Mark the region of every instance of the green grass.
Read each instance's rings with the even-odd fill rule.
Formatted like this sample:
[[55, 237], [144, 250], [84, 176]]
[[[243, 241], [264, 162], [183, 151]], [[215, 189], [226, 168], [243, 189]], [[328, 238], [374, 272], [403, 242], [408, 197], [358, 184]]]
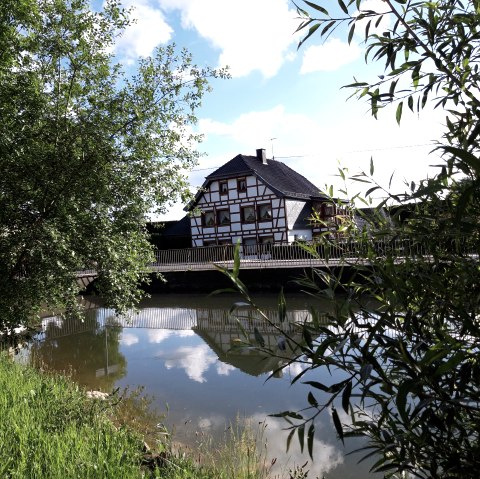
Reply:
[[82, 392], [66, 378], [43, 375], [32, 369], [14, 363], [4, 355], [0, 355], [0, 477], [5, 478], [120, 478], [135, 478], [142, 477], [139, 465], [141, 457], [140, 440], [139, 436], [127, 428], [116, 428], [108, 418], [105, 406], [98, 401], [87, 400]]
[[[137, 415], [132, 427], [122, 416], [128, 408], [128, 401], [114, 406], [111, 401], [88, 400], [83, 391], [66, 377], [42, 373], [33, 368], [17, 364], [0, 351], [0, 479], [68, 479], [72, 478], [99, 479], [159, 478], [164, 479], [268, 479], [269, 475], [265, 457], [265, 451], [256, 449], [259, 443], [257, 434], [248, 426], [235, 426], [230, 429], [222, 444], [214, 445], [208, 438], [196, 452], [173, 454], [169, 443], [156, 443], [152, 451], [147, 454], [143, 451], [145, 429], [142, 425], [141, 414]], [[149, 462], [149, 467], [142, 466], [142, 462]]]
[[264, 435], [265, 423], [255, 424], [245, 419], [237, 418], [236, 422], [226, 429], [223, 440], [216, 445], [208, 435], [199, 445], [198, 449], [202, 462], [208, 466], [209, 470], [214, 471], [214, 477], [218, 479], [269, 479], [271, 466], [267, 459], [267, 447]]

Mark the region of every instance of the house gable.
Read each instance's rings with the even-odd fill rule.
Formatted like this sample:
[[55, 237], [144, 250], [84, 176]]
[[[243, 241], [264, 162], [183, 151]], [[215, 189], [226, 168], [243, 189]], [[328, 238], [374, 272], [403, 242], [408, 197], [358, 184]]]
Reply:
[[195, 198], [185, 209], [192, 211], [191, 224], [193, 246], [202, 246], [214, 244], [235, 243], [239, 240], [243, 243], [282, 242], [290, 242], [297, 238], [312, 239], [312, 232], [308, 220], [312, 210], [312, 200], [328, 202], [329, 198], [307, 179], [279, 161], [266, 159], [264, 150], [257, 150], [257, 156], [238, 155], [208, 176]]

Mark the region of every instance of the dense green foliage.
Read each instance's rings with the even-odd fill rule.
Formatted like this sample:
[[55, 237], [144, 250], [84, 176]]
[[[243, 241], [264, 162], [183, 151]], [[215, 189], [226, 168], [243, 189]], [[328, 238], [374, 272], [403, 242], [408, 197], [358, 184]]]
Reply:
[[[480, 108], [478, 59], [480, 54], [480, 3], [476, 1], [383, 1], [379, 11], [362, 9], [367, 2], [338, 0], [339, 16], [333, 19], [320, 3], [304, 2], [320, 18], [314, 19], [304, 10], [299, 10], [305, 21], [299, 28], [309, 28], [308, 36], [318, 30], [322, 37], [344, 22], [349, 24], [348, 40], [352, 41], [354, 30], [360, 26], [364, 29], [367, 59], [385, 62], [385, 74], [377, 83], [357, 82], [351, 85], [360, 97], [369, 97], [373, 116], [385, 105], [396, 104], [396, 117], [400, 124], [404, 103], [413, 111], [420, 112], [430, 100], [446, 114], [446, 133], [438, 148], [446, 160], [437, 176], [418, 185], [412, 184], [406, 193], [388, 192], [387, 198], [367, 221], [367, 230], [351, 232], [363, 245], [371, 266], [356, 268], [356, 276], [341, 287], [350, 293], [331, 318], [334, 328], [326, 328], [319, 340], [308, 342], [302, 353], [310, 363], [306, 371], [324, 365], [344, 371], [343, 381], [332, 384], [309, 383], [313, 388], [309, 401], [313, 413], [300, 421], [304, 428], [324, 408], [331, 407], [334, 423], [341, 438], [362, 435], [369, 438], [368, 449], [379, 458], [372, 469], [395, 475], [407, 471], [417, 477], [476, 477], [479, 467], [480, 391], [478, 358], [480, 335], [479, 207], [478, 202], [480, 164], [479, 155]], [[374, 244], [379, 237], [395, 243], [404, 238], [416, 246], [416, 253], [390, 250], [379, 252]], [[323, 286], [307, 281], [320, 295], [337, 292], [338, 276], [326, 271]], [[394, 221], [386, 221], [379, 208], [390, 203], [396, 204]], [[361, 305], [365, 296], [374, 297], [379, 304], [374, 314]], [[370, 175], [362, 174], [355, 179], [373, 182], [367, 197], [379, 187]], [[351, 420], [343, 423], [337, 411], [341, 405]], [[322, 404], [315, 399], [314, 390], [328, 397]]]
[[[301, 20], [299, 30], [306, 32], [301, 43], [318, 34], [326, 38], [334, 31], [338, 34], [347, 24], [346, 37], [351, 43], [355, 32], [364, 34], [367, 61], [384, 61], [385, 74], [375, 83], [356, 81], [351, 85], [359, 98], [369, 98], [372, 113], [376, 118], [382, 106], [396, 105], [396, 118], [400, 124], [404, 105], [419, 113], [429, 101], [446, 112], [446, 132], [437, 149], [444, 159], [436, 176], [417, 184], [413, 183], [403, 192], [394, 192], [375, 182], [373, 161], [370, 172], [356, 175], [351, 179], [372, 184], [362, 201], [371, 206], [371, 194], [381, 188], [387, 198], [363, 217], [363, 227], [345, 223], [341, 227], [354, 243], [362, 262], [352, 265], [345, 261], [342, 270], [315, 270], [299, 281], [311, 294], [332, 299], [332, 312], [326, 327], [318, 321], [316, 311], [312, 311], [313, 323], [303, 325], [303, 343], [298, 344], [283, 331], [278, 331], [290, 347], [297, 347], [298, 355], [291, 361], [302, 364], [302, 371], [294, 380], [310, 385], [307, 408], [300, 412], [288, 411], [278, 414], [286, 419], [291, 430], [288, 445], [295, 435], [314, 458], [315, 417], [329, 409], [340, 440], [361, 435], [368, 440], [361, 457], [374, 457], [373, 471], [385, 473], [388, 477], [453, 478], [476, 478], [480, 469], [480, 279], [479, 253], [480, 209], [478, 200], [480, 185], [479, 135], [480, 129], [479, 60], [480, 52], [480, 1], [435, 1], [386, 0], [376, 3], [359, 0], [325, 2], [304, 0], [298, 10]], [[234, 271], [225, 271], [250, 304], [254, 303], [238, 276], [238, 260]], [[317, 368], [328, 367], [341, 380], [319, 382], [315, 373]], [[353, 246], [324, 237], [324, 248], [342, 249]], [[279, 316], [284, 317], [287, 306], [282, 294], [279, 301]], [[376, 305], [374, 309], [365, 302], [373, 299]], [[305, 246], [315, 256], [317, 248]], [[340, 175], [347, 181], [347, 173], [340, 169]]]
[[28, 322], [39, 308], [49, 305], [73, 307], [77, 288], [75, 272], [86, 267], [99, 271], [99, 288], [109, 303], [120, 309], [130, 306], [139, 298], [139, 286], [152, 253], [144, 226], [148, 212], [162, 212], [168, 204], [188, 194], [182, 172], [194, 165], [198, 155], [194, 148], [199, 138], [188, 129], [195, 121], [195, 111], [208, 87], [207, 78], [225, 73], [195, 67], [188, 52], [176, 53], [173, 46], [158, 48], [152, 58], [139, 59], [135, 74], [127, 75], [120, 64], [115, 64], [112, 52], [117, 37], [129, 23], [128, 16], [116, 0], [107, 0], [100, 12], [91, 11], [89, 0], [5, 0], [0, 3], [0, 216], [0, 329]]

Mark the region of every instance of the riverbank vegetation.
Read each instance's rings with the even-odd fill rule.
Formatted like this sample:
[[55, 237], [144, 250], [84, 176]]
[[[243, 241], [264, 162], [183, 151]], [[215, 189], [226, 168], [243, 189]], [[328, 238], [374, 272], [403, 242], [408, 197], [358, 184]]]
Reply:
[[[166, 434], [146, 434], [152, 417], [142, 417], [141, 408], [135, 408], [135, 417], [131, 420], [132, 408], [128, 405], [121, 404], [122, 399], [128, 402], [132, 398], [88, 399], [84, 391], [66, 377], [47, 373], [17, 363], [0, 351], [0, 477], [28, 479], [110, 478], [215, 479], [268, 479], [271, 464], [267, 464], [265, 450], [260, 447], [259, 432], [249, 425], [241, 426], [240, 422], [226, 429], [224, 441], [217, 445], [207, 436], [202, 437], [197, 448], [182, 450], [170, 443]], [[151, 448], [145, 444], [145, 434]], [[288, 473], [282, 477], [292, 477]]]

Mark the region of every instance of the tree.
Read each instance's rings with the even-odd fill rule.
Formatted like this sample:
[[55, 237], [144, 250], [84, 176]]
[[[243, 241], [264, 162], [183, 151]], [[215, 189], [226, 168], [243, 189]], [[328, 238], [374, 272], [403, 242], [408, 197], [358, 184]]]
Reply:
[[200, 138], [188, 129], [196, 121], [195, 112], [208, 88], [208, 77], [224, 77], [226, 72], [196, 67], [187, 51], [176, 53], [173, 45], [157, 49], [152, 58], [139, 59], [136, 74], [128, 75], [120, 64], [116, 64], [112, 53], [116, 39], [129, 24], [128, 12], [122, 9], [118, 0], [108, 0], [101, 11], [91, 11], [88, 0], [4, 0], [0, 6], [0, 220], [0, 329], [31, 322], [34, 314], [46, 306], [74, 307], [78, 289], [74, 273], [84, 268], [97, 269], [99, 290], [110, 304], [121, 310], [131, 306], [140, 296], [139, 284], [146, 279], [145, 268], [153, 257], [145, 229], [146, 213], [164, 211], [169, 203], [188, 194], [183, 172], [195, 164], [199, 154], [194, 148]]
[[[291, 433], [288, 444], [296, 431], [301, 445], [305, 443], [312, 457], [316, 416], [329, 409], [340, 440], [357, 435], [368, 438], [363, 457], [375, 458], [371, 470], [386, 473], [388, 477], [457, 478], [476, 478], [480, 467], [480, 364], [478, 358], [480, 343], [480, 293], [478, 192], [480, 183], [479, 138], [480, 124], [479, 109], [480, 1], [385, 1], [374, 3], [382, 10], [374, 10], [371, 2], [359, 0], [337, 1], [338, 7], [332, 16], [327, 9], [335, 2], [313, 2], [304, 0], [298, 10], [301, 20], [298, 30], [306, 32], [300, 45], [318, 33], [326, 39], [333, 31], [341, 32], [344, 24], [349, 27], [345, 34], [350, 42], [360, 26], [364, 35], [367, 61], [385, 61], [385, 75], [373, 83], [357, 81], [351, 84], [358, 98], [369, 98], [372, 114], [376, 117], [382, 107], [396, 103], [396, 119], [400, 123], [404, 105], [419, 113], [429, 101], [446, 110], [446, 132], [438, 148], [445, 160], [436, 177], [411, 185], [407, 192], [396, 193], [385, 189], [387, 197], [366, 221], [370, 227], [362, 230], [349, 229], [363, 262], [359, 265], [343, 264], [351, 273], [348, 281], [335, 270], [318, 270], [299, 281], [312, 294], [332, 298], [332, 313], [327, 327], [316, 320], [303, 326], [303, 342], [297, 345], [298, 354], [292, 361], [301, 363], [304, 369], [292, 382], [302, 381], [310, 386], [307, 408], [300, 412], [284, 411], [278, 415], [287, 419]], [[326, 368], [339, 371], [340, 378], [327, 383], [316, 380], [315, 369]], [[238, 264], [232, 272], [225, 271], [249, 304], [254, 303], [238, 276]], [[365, 200], [369, 205], [369, 196], [380, 187], [373, 179], [373, 162], [371, 172], [353, 176], [354, 180], [373, 183]], [[384, 221], [380, 207], [392, 208], [399, 221]], [[343, 246], [324, 237], [324, 246], [338, 249]], [[279, 316], [284, 316], [285, 300], [281, 294], [279, 301]], [[341, 421], [340, 408], [349, 416], [349, 421]], [[365, 301], [372, 299], [377, 303], [374, 311]], [[317, 249], [306, 246], [315, 255]]]

